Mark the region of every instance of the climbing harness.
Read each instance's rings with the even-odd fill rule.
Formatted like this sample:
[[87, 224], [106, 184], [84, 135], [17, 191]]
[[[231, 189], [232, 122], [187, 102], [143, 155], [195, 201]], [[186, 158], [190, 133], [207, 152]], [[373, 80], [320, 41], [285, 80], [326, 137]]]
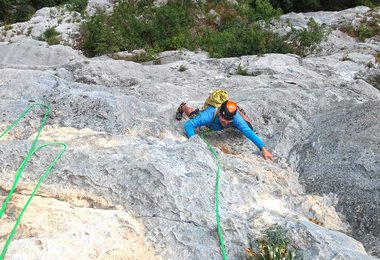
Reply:
[[219, 240], [220, 245], [223, 257], [224, 260], [227, 260], [227, 255], [225, 250], [224, 243], [222, 236], [222, 232], [220, 223], [219, 206], [219, 199], [220, 181], [220, 177], [221, 167], [220, 160], [216, 152], [212, 146], [207, 142], [204, 136], [206, 134], [212, 131], [213, 130], [209, 130], [202, 132], [200, 136], [201, 138], [207, 145], [217, 161], [218, 165], [216, 183], [215, 203], [216, 219], [217, 225], [217, 229]]
[[30, 148], [26, 157], [16, 172], [15, 179], [11, 189], [8, 194], [6, 199], [3, 203], [0, 212], [0, 220], [3, 215], [20, 178], [23, 172], [26, 165], [32, 156], [39, 150], [45, 147], [50, 146], [61, 146], [63, 147], [59, 154], [53, 160], [39, 180], [28, 200], [21, 211], [11, 232], [7, 240], [0, 256], [0, 260], [4, 258], [9, 245], [14, 235], [23, 215], [31, 201], [38, 189], [41, 184], [48, 175], [53, 167], [63, 154], [66, 150], [66, 144], [62, 142], [52, 142], [40, 145], [36, 148], [36, 144], [40, 135], [46, 120], [47, 116], [51, 110], [48, 104], [41, 103], [31, 103], [28, 107], [14, 122], [14, 123], [7, 128], [0, 136], [0, 139], [16, 125], [20, 119], [21, 119], [35, 106], [41, 106], [47, 108], [43, 118], [41, 121], [39, 129], [37, 135], [32, 144]]

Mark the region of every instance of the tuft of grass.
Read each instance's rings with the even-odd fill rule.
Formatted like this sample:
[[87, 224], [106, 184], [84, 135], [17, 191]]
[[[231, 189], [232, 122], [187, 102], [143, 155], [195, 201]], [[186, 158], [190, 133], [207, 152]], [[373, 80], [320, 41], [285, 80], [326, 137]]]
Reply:
[[178, 69], [179, 72], [183, 72], [187, 70], [188, 68], [184, 65], [182, 64]]
[[360, 41], [364, 41], [366, 39], [374, 37], [372, 36], [380, 35], [380, 19], [376, 17], [371, 17], [369, 18], [364, 20], [364, 21], [360, 26], [358, 30], [359, 30], [359, 35], [358, 37]]
[[247, 260], [291, 260], [295, 259], [296, 255], [296, 251], [294, 247], [290, 244], [290, 240], [286, 237], [286, 230], [282, 227], [278, 225], [275, 225], [264, 231], [264, 235], [262, 239], [258, 240], [258, 244], [259, 250], [255, 251], [249, 247], [245, 249], [247, 256]]
[[26, 34], [26, 36], [30, 36], [31, 33], [33, 29], [32, 25], [31, 27], [28, 27]]
[[374, 66], [375, 65], [371, 62], [369, 62], [366, 64], [367, 68], [373, 68]]
[[46, 41], [49, 45], [55, 45], [60, 43], [59, 35], [60, 35], [55, 29], [55, 27], [51, 27], [51, 28], [46, 29], [44, 33], [43, 34], [42, 39]]

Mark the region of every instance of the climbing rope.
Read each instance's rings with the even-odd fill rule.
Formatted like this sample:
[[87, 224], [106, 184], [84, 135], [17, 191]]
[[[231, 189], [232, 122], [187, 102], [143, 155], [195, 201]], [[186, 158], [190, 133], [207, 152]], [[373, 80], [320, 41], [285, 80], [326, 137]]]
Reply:
[[217, 229], [219, 240], [220, 245], [223, 257], [224, 260], [227, 260], [227, 255], [225, 250], [224, 243], [222, 236], [222, 232], [220, 223], [219, 206], [219, 200], [220, 180], [221, 166], [219, 157], [214, 149], [206, 140], [204, 136], [206, 134], [212, 131], [213, 130], [207, 130], [209, 131], [202, 132], [201, 135], [201, 139], [205, 142], [216, 159], [218, 164], [217, 175], [216, 182], [215, 205], [216, 217]]
[[48, 175], [55, 164], [60, 158], [66, 150], [66, 144], [61, 142], [52, 142], [45, 144], [40, 145], [36, 149], [35, 147], [44, 125], [47, 117], [51, 110], [49, 106], [45, 104], [41, 103], [34, 103], [29, 105], [27, 109], [15, 120], [13, 124], [8, 127], [0, 136], [0, 139], [8, 132], [35, 106], [41, 106], [47, 108], [43, 118], [41, 121], [39, 129], [36, 137], [33, 142], [31, 147], [26, 157], [16, 172], [16, 176], [14, 182], [10, 191], [0, 210], [0, 219], [1, 219], [9, 202], [26, 165], [34, 153], [45, 147], [50, 146], [54, 146], [58, 145], [63, 147], [59, 154], [56, 156], [45, 172], [41, 177], [26, 203], [21, 211], [11, 232], [7, 240], [0, 256], [0, 260], [4, 258], [9, 245], [14, 235], [23, 215], [31, 201], [38, 189], [41, 184]]

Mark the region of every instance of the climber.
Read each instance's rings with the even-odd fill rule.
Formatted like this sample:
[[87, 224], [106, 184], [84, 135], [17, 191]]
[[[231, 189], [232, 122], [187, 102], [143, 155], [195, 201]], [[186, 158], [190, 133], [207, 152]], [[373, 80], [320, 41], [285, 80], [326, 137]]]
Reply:
[[261, 150], [262, 156], [266, 159], [273, 160], [273, 157], [266, 147], [264, 142], [258, 137], [252, 129], [252, 126], [248, 119], [243, 112], [241, 112], [236, 103], [230, 100], [228, 100], [223, 102], [219, 108], [213, 106], [209, 106], [205, 109], [201, 111], [189, 107], [186, 103], [182, 103], [178, 108], [176, 112], [176, 119], [181, 120], [183, 116], [183, 113], [190, 118], [184, 125], [185, 132], [187, 137], [190, 138], [195, 135], [195, 129], [202, 126], [206, 126], [215, 131], [220, 131], [231, 126], [237, 128]]

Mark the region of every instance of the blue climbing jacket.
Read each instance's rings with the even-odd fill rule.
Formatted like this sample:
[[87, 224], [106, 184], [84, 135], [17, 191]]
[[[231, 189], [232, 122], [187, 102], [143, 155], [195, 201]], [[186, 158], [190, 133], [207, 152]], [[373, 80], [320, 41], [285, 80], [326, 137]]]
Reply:
[[[203, 111], [196, 117], [187, 121], [184, 125], [185, 132], [187, 137], [189, 138], [195, 135], [195, 129], [202, 126], [206, 126], [215, 131], [220, 131], [229, 127], [229, 125], [223, 127], [219, 120], [219, 116], [216, 117], [212, 125], [211, 125], [214, 115], [215, 107], [210, 106]], [[238, 112], [232, 122], [232, 126], [239, 130], [249, 139], [261, 150], [265, 145], [265, 144], [248, 125]]]

